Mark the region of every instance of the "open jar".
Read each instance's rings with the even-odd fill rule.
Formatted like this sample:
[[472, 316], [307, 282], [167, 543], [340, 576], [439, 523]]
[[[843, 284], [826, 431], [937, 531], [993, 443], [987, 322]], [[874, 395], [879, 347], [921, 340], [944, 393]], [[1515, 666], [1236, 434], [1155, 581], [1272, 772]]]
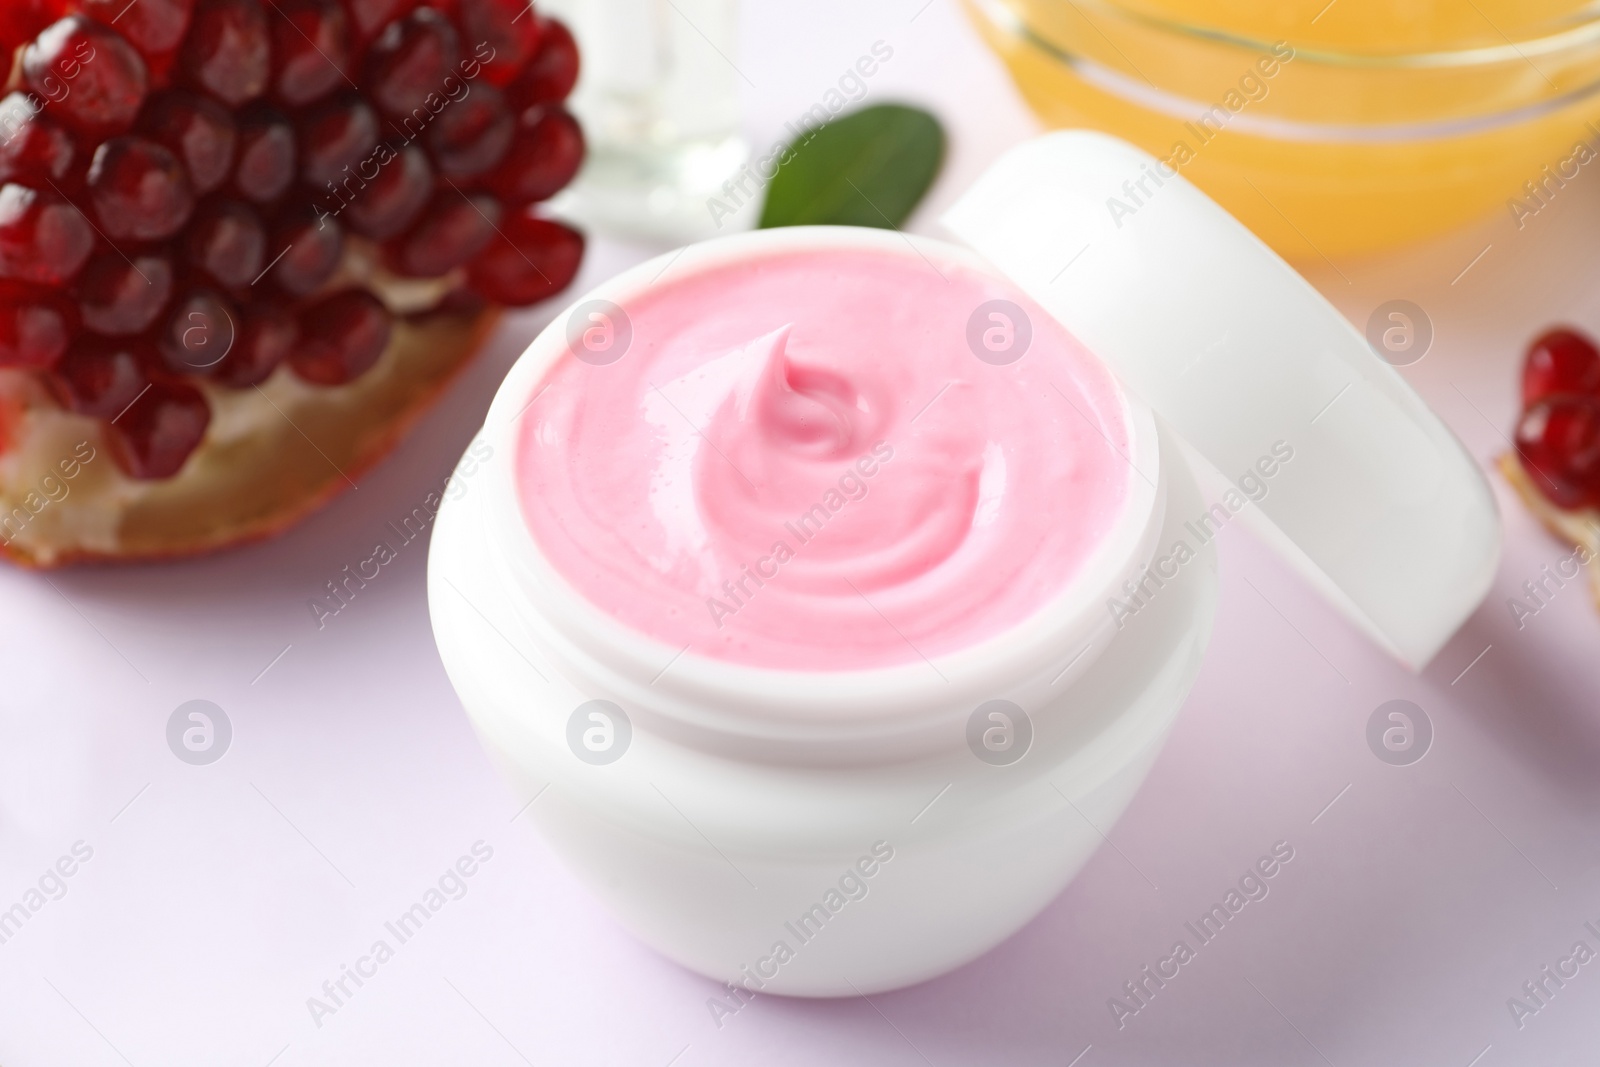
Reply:
[[[1269, 533], [1345, 609], [1405, 660], [1426, 661], [1488, 588], [1498, 544], [1488, 486], [1445, 429], [1318, 295], [1208, 200], [1174, 176], [1137, 226], [1107, 224], [1102, 193], [1152, 161], [1128, 146], [1097, 135], [1057, 134], [1028, 144], [998, 163], [946, 220], [972, 249], [882, 231], [817, 227], [764, 231], [694, 245], [626, 272], [586, 295], [535, 340], [504, 382], [485, 422], [483, 479], [442, 509], [429, 558], [429, 596], [440, 653], [473, 723], [549, 842], [640, 937], [682, 964], [726, 984], [727, 1012], [759, 992], [827, 996], [891, 989], [937, 975], [984, 952], [1034, 917], [1080, 868], [1144, 778], [1200, 665], [1216, 605], [1214, 527], [1237, 516]], [[790, 475], [778, 448], [826, 452], [860, 485], [876, 476], [875, 518], [854, 530], [869, 550], [757, 570], [771, 586], [725, 585], [683, 565]], [[880, 275], [903, 330], [925, 329], [913, 346], [862, 337], [857, 373], [799, 345], [786, 365], [771, 333], [741, 348], [707, 341], [766, 292], [793, 318], [793, 336], [853, 337], [852, 299]], [[946, 496], [896, 492], [937, 481], [929, 454], [951, 467], [949, 496], [961, 493], [957, 441], [982, 453], [962, 541], [923, 564], [929, 532], [947, 525]], [[924, 396], [897, 396], [921, 360], [971, 383], [969, 408], [930, 418]], [[692, 625], [681, 608], [740, 596], [752, 607], [731, 640], [716, 609]], [[1080, 450], [1078, 481], [1007, 446]], [[788, 263], [822, 281], [805, 295], [780, 272]], [[695, 304], [696, 283], [730, 296], [724, 305]], [[828, 596], [840, 573], [865, 606]], [[896, 599], [920, 581], [931, 598]], [[716, 401], [695, 412], [692, 391]], [[1085, 258], [1091, 269], [1058, 285]]]

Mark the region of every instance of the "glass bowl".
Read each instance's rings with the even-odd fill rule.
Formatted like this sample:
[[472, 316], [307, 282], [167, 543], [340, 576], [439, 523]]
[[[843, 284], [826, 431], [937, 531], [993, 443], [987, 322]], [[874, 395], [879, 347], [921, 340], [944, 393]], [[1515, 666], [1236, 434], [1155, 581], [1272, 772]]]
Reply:
[[[1389, 0], [1346, 0], [1300, 5], [1261, 0], [964, 0], [982, 35], [1006, 62], [1021, 92], [1047, 125], [1098, 128], [1125, 138], [1176, 167], [1290, 260], [1330, 259], [1380, 250], [1428, 236], [1495, 210], [1505, 211], [1518, 229], [1529, 224], [1598, 155], [1588, 142], [1600, 134], [1600, 10], [1568, 0], [1439, 0], [1398, 5]], [[1154, 185], [1132, 186], [1125, 204], [1131, 213]]]

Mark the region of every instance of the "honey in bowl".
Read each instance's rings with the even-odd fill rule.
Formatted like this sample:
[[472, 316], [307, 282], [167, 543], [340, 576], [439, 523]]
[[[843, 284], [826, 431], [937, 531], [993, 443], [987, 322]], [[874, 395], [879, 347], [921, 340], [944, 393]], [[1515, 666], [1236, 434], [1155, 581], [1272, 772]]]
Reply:
[[[1258, 0], [966, 0], [983, 37], [1000, 53], [1029, 104], [1051, 126], [1100, 128], [1138, 144], [1192, 180], [1288, 259], [1306, 262], [1383, 250], [1438, 233], [1499, 210], [1520, 227], [1536, 214], [1597, 155], [1586, 142], [1600, 134], [1590, 123], [1600, 115], [1600, 19], [1576, 0], [1338, 0], [1288, 4]], [[1136, 188], [1123, 206], [1136, 212], [1143, 195]]]

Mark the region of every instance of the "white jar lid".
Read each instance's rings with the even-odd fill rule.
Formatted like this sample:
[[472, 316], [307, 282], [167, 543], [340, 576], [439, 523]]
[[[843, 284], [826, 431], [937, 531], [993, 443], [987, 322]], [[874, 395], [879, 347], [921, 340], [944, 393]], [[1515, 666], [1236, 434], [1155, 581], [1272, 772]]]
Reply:
[[1501, 537], [1493, 496], [1478, 466], [1442, 422], [1325, 298], [1248, 230], [1193, 185], [1138, 149], [1108, 134], [1063, 130], [1026, 142], [998, 160], [942, 219], [953, 233], [999, 268], [1107, 363], [1196, 453], [1234, 484], [1262, 459], [1292, 448], [1293, 460], [1276, 468], [1265, 496], [1239, 515], [1354, 621], [1414, 670], [1425, 665], [1481, 601], [1495, 574]]

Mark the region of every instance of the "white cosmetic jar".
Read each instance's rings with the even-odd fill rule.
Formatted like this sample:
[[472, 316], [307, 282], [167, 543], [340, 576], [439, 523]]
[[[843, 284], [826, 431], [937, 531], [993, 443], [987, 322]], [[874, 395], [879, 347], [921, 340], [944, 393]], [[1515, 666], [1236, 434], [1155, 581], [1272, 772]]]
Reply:
[[[952, 655], [875, 670], [811, 673], [744, 666], [687, 652], [623, 627], [579, 595], [545, 559], [521, 515], [515, 473], [520, 414], [554, 361], [570, 357], [565, 316], [539, 335], [506, 379], [488, 415], [483, 436], [494, 455], [465, 494], [443, 508], [434, 535], [429, 582], [435, 630], [445, 664], [479, 733], [525, 797], [540, 796], [528, 812], [550, 842], [643, 939], [696, 972], [770, 992], [828, 996], [888, 989], [934, 976], [986, 951], [1034, 916], [1081, 866], [1142, 781], [1199, 666], [1215, 598], [1214, 561], [1205, 547], [1119, 629], [1106, 604], [1176, 536], [1164, 523], [1202, 510], [1185, 465], [1166, 456], [1150, 409], [1123, 394], [1131, 464], [1120, 514], [1079, 574], [1044, 607], [1011, 630]], [[627, 306], [630, 296], [662, 280], [755, 255], [805, 249], [866, 249], [993, 270], [962, 248], [877, 230], [810, 227], [754, 232], [707, 242], [630, 270], [582, 298]], [[780, 964], [773, 950], [782, 941], [794, 955]]]
[[[1035, 916], [1083, 865], [1145, 777], [1199, 668], [1215, 611], [1215, 553], [1185, 527], [1217, 502], [1201, 496], [1187, 456], [1233, 471], [1236, 457], [1267, 455], [1283, 409], [1307, 412], [1341, 368], [1357, 377], [1355, 430], [1336, 420], [1299, 431], [1302, 458], [1262, 504], [1263, 527], [1334, 601], [1401, 655], [1426, 660], [1486, 589], [1497, 544], [1487, 486], [1448, 433], [1315, 292], [1192, 187], [1177, 188], [1141, 216], [1157, 220], [1151, 237], [1113, 249], [1123, 271], [1160, 274], [1151, 250], [1198, 217], [1216, 232], [1179, 232], [1183, 249], [1198, 235], [1267, 292], [1275, 316], [1301, 317], [1310, 335], [1303, 390], [1282, 375], [1241, 420], [1215, 388], [1215, 424], [1149, 367], [1165, 358], [1185, 372], [1200, 365], [1210, 386], [1260, 354], [1217, 290], [1240, 275], [1199, 260], [1176, 282], [1194, 310], [1184, 321], [1147, 310], [1145, 296], [1096, 300], [1089, 312], [1062, 303], [1036, 275], [1056, 271], [1035, 246], [1076, 244], [1051, 230], [1092, 224], [1125, 164], [1149, 159], [1108, 138], [1058, 134], [1029, 143], [1020, 173], [1051, 172], [1064, 152], [1071, 178], [1052, 177], [1031, 203], [1008, 156], [953, 213], [953, 227], [988, 260], [957, 246], [880, 231], [818, 227], [754, 232], [695, 245], [634, 268], [586, 294], [537, 337], [502, 384], [482, 431], [491, 458], [439, 514], [430, 551], [428, 589], [435, 635], [447, 672], [488, 751], [513, 783], [546, 840], [636, 935], [685, 967], [730, 985], [729, 1006], [754, 993], [829, 996], [875, 992], [929, 979], [985, 952]], [[554, 361], [571, 357], [574, 311], [627, 299], [665, 279], [761, 253], [804, 248], [869, 248], [963, 263], [1010, 277], [1156, 404], [1122, 390], [1131, 476], [1118, 520], [1078, 575], [1037, 613], [996, 637], [950, 655], [878, 670], [814, 673], [756, 668], [700, 656], [627, 629], [578, 594], [544, 557], [521, 516], [515, 467], [520, 419]], [[1370, 482], [1399, 458], [1434, 479], [1423, 511]], [[1346, 559], [1342, 528], [1386, 545], [1381, 560]], [[1451, 588], [1450, 603], [1409, 609], [1408, 591]], [[1138, 590], [1137, 612], [1114, 614], [1107, 602]], [[1461, 533], [1459, 546], [1431, 545], [1437, 524]], [[1177, 564], [1167, 548], [1181, 541], [1193, 550]], [[1162, 345], [1149, 320], [1183, 344]]]

